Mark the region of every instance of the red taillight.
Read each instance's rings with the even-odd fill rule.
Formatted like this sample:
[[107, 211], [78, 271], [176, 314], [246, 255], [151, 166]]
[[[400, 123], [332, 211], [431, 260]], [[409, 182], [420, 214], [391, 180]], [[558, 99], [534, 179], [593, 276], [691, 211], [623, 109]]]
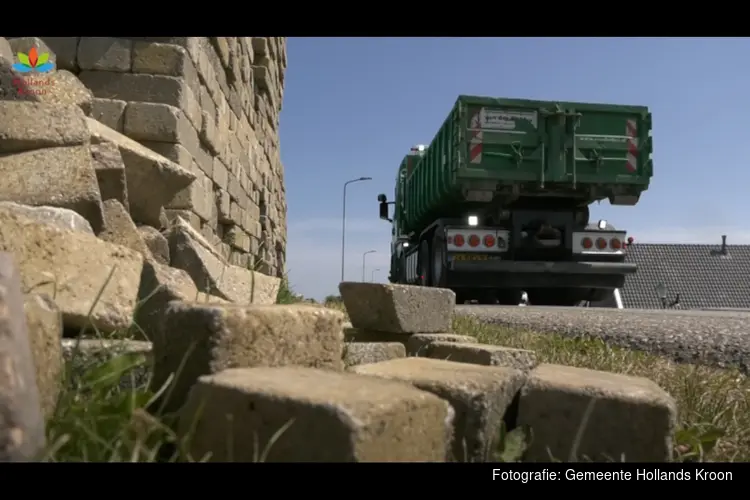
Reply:
[[496, 242], [494, 235], [489, 235], [489, 234], [484, 237], [484, 245], [489, 248], [493, 248]]
[[603, 238], [598, 238], [596, 242], [597, 248], [601, 250], [606, 249], [607, 247], [607, 241]]
[[464, 245], [465, 241], [463, 236], [464, 235], [458, 234], [454, 236], [453, 241], [453, 242], [455, 246], [460, 247]]
[[477, 235], [473, 234], [469, 236], [469, 245], [472, 247], [477, 247], [480, 243], [480, 239]]
[[610, 246], [612, 249], [619, 250], [622, 246], [622, 245], [621, 241], [615, 238], [612, 238], [610, 241]]
[[593, 245], [593, 243], [591, 239], [587, 237], [584, 237], [581, 242], [582, 245], [584, 249], [591, 249]]

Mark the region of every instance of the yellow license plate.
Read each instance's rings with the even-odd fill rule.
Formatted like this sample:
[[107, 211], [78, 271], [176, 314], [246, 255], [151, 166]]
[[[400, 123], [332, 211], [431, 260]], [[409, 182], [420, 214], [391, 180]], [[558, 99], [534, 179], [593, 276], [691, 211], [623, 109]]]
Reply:
[[477, 254], [453, 254], [453, 260], [460, 261], [482, 261], [491, 259], [489, 255]]

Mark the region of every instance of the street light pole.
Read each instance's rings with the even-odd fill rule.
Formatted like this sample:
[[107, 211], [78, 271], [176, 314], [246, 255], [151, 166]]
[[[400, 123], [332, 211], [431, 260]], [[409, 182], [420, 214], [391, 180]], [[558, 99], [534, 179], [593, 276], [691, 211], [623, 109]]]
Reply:
[[362, 262], [362, 282], [365, 282], [365, 267], [366, 255], [372, 253], [376, 253], [376, 250], [371, 250], [363, 253]]
[[375, 272], [377, 272], [381, 270], [379, 269], [373, 269], [371, 273], [371, 282], [374, 282], [374, 276]]
[[344, 282], [345, 256], [345, 242], [346, 220], [346, 190], [348, 185], [352, 183], [372, 180], [372, 177], [362, 177], [350, 180], [344, 183], [343, 190], [343, 200], [342, 223], [342, 244], [341, 267], [341, 281]]

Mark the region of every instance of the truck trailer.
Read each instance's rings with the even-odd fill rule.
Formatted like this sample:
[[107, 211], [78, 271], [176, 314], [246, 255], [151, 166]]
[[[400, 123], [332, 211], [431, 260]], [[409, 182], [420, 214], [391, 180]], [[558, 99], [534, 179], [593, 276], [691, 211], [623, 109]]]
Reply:
[[457, 302], [518, 304], [523, 294], [534, 305], [575, 305], [583, 301], [605, 301], [637, 268], [624, 260], [628, 242], [626, 231], [618, 230], [606, 220], [589, 221], [589, 205], [606, 199], [613, 205], [635, 206], [649, 185], [652, 173], [651, 115], [647, 107], [601, 104], [461, 96], [429, 145], [416, 145], [403, 159], [397, 173], [394, 201], [389, 201], [384, 193], [378, 196], [380, 218], [392, 223], [390, 282], [447, 288], [456, 292]]

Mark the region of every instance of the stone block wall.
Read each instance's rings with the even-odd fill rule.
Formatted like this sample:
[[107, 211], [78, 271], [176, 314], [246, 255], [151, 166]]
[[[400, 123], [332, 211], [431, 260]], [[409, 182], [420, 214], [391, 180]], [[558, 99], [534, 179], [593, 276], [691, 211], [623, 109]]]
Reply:
[[286, 205], [283, 168], [280, 159], [278, 131], [286, 64], [286, 39], [279, 37], [158, 37], [146, 38], [42, 37], [44, 41], [56, 55], [58, 68], [72, 71], [93, 93], [92, 117], [193, 172], [198, 177], [188, 190], [184, 190], [166, 206], [168, 216], [181, 215], [233, 264], [276, 276], [284, 273], [286, 238]]

